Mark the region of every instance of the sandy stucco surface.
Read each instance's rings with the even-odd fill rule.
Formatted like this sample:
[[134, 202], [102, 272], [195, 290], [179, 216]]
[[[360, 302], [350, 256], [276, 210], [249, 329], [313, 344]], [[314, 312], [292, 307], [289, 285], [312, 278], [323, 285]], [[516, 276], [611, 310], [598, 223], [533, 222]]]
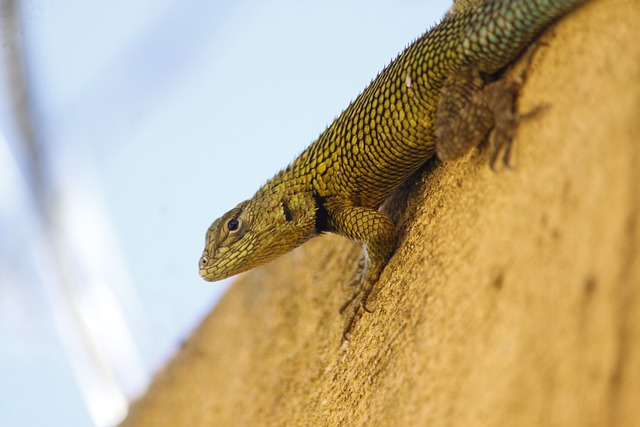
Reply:
[[488, 151], [480, 149], [461, 160], [445, 164], [432, 162], [397, 192], [388, 207], [398, 220], [401, 234], [398, 250], [386, 269], [370, 305], [376, 310], [360, 319], [349, 343], [341, 343], [342, 317], [336, 312], [350, 291], [346, 286], [362, 253], [358, 245], [335, 236], [325, 236], [312, 241], [280, 260], [241, 277], [131, 410], [125, 426], [351, 425], [450, 426], [640, 426], [640, 0], [594, 0], [545, 33], [546, 44], [537, 51], [518, 105], [523, 112], [545, 103], [551, 107], [520, 125], [515, 144], [514, 169], [493, 173], [487, 166]]

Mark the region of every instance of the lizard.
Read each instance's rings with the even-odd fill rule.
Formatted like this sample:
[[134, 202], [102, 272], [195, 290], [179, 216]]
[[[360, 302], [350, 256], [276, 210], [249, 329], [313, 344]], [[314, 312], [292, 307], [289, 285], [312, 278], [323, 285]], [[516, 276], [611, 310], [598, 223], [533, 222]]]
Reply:
[[395, 250], [396, 228], [391, 218], [379, 209], [390, 193], [435, 155], [442, 161], [457, 159], [488, 138], [493, 140], [492, 164], [501, 149], [505, 151], [503, 159], [506, 163], [517, 115], [513, 110], [518, 86], [494, 77], [517, 57], [547, 26], [587, 0], [476, 0], [447, 14], [443, 19], [402, 51], [297, 158], [262, 186], [251, 199], [245, 200], [213, 222], [206, 233], [205, 247], [199, 262], [199, 273], [206, 281], [217, 281], [267, 263], [323, 233], [335, 233], [364, 244], [364, 258], [353, 295], [339, 311], [352, 307], [345, 321], [343, 337], [346, 341], [360, 310], [370, 312], [366, 301]]

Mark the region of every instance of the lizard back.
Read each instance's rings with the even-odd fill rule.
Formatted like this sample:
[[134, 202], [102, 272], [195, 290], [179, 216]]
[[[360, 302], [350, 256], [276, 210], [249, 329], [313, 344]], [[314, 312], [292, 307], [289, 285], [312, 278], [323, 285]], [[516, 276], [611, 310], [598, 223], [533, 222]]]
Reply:
[[[555, 17], [576, 6], [582, 0], [496, 0], [448, 16], [412, 43], [375, 78], [368, 86], [293, 163], [274, 177], [272, 185], [290, 181], [305, 186], [328, 203], [377, 208], [395, 188], [412, 174], [435, 153], [435, 118], [442, 86], [453, 71], [471, 67], [476, 71], [488, 75], [501, 69], [521, 51], [541, 29]], [[269, 191], [269, 183], [264, 190]]]

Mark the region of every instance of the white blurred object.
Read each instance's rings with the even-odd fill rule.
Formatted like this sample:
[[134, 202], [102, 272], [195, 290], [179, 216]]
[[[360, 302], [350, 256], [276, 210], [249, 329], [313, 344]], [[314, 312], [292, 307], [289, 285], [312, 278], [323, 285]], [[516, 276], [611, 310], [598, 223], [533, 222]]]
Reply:
[[[0, 253], [10, 253], [21, 265], [10, 267], [0, 260], [0, 265], [6, 272], [0, 292], [19, 292], [40, 286], [48, 299], [56, 331], [68, 354], [69, 360], [92, 418], [97, 426], [113, 425], [127, 414], [127, 396], [136, 396], [149, 381], [130, 330], [111, 285], [117, 283], [115, 288], [127, 290], [129, 299], [136, 300], [126, 271], [107, 219], [101, 212], [98, 188], [92, 185], [86, 170], [78, 167], [63, 168], [51, 166], [72, 163], [83, 164], [82, 159], [70, 157], [64, 159], [61, 152], [52, 153], [51, 146], [44, 141], [33, 105], [24, 58], [24, 39], [16, 2], [6, 1], [2, 4], [3, 53], [4, 97], [2, 129], [10, 129], [11, 141], [0, 131], [0, 164], [3, 182], [0, 186], [0, 199], [2, 236]], [[24, 312], [29, 316], [29, 307], [23, 307]]]

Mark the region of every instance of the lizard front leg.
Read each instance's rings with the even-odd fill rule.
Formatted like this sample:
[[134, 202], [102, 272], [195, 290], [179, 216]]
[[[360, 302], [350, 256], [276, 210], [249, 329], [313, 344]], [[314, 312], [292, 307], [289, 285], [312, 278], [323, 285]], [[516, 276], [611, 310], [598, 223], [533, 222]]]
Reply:
[[348, 335], [354, 324], [360, 309], [371, 312], [366, 306], [368, 298], [395, 249], [396, 232], [394, 223], [388, 216], [376, 210], [362, 207], [343, 207], [338, 209], [334, 209], [331, 215], [330, 223], [334, 231], [350, 239], [363, 242], [365, 251], [364, 265], [363, 269], [357, 278], [358, 283], [355, 293], [341, 308], [341, 312], [347, 312], [343, 337], [346, 341]]

